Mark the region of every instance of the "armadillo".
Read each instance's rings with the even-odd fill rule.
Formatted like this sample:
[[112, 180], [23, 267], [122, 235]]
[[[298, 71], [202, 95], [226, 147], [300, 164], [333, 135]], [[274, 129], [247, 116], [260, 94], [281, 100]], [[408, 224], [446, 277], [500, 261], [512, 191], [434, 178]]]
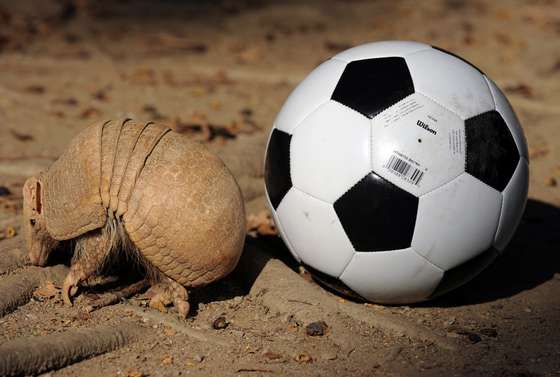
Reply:
[[158, 276], [158, 283], [167, 282], [174, 304], [182, 316], [186, 316], [189, 310], [187, 289], [205, 285], [225, 276], [234, 269], [240, 257], [245, 237], [245, 214], [241, 192], [234, 178], [222, 161], [203, 146], [162, 125], [153, 123], [139, 123], [127, 120], [100, 122], [87, 127], [74, 138], [64, 153], [46, 171], [28, 179], [23, 186], [23, 226], [31, 263], [45, 266], [50, 253], [63, 241], [74, 240], [75, 248], [70, 270], [64, 282], [62, 292], [64, 301], [70, 305], [79, 285], [96, 276], [110, 255], [119, 249], [126, 249]]

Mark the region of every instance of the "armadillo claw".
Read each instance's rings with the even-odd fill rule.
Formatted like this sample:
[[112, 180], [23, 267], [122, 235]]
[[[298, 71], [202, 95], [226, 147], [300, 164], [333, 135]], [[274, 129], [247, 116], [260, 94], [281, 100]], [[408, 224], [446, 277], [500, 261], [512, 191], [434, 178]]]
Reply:
[[174, 302], [174, 306], [175, 306], [181, 319], [186, 319], [187, 316], [190, 310], [190, 305], [187, 301], [181, 300], [179, 300]]
[[68, 306], [73, 306], [72, 302], [71, 297], [75, 296], [77, 292], [78, 288], [78, 280], [71, 271], [64, 280], [62, 291], [62, 296], [64, 303]]
[[165, 304], [159, 297], [155, 297], [150, 300], [149, 305], [150, 308], [155, 309], [163, 313], [167, 313], [167, 310]]

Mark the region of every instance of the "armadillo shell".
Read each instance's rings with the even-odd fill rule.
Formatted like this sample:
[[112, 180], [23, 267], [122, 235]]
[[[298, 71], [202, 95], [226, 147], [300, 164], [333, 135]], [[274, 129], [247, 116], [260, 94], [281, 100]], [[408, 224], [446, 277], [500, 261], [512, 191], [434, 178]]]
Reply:
[[110, 199], [109, 193], [115, 156], [115, 152], [117, 148], [117, 144], [119, 140], [121, 130], [126, 121], [112, 121], [110, 120], [103, 125], [101, 140], [101, 173], [100, 192], [102, 201], [107, 208]]
[[164, 135], [147, 159], [128, 201], [127, 211], [123, 214], [123, 223], [130, 238], [145, 258], [167, 276], [187, 287], [202, 286], [228, 274], [236, 265], [241, 254], [245, 236], [245, 218], [243, 200], [238, 186], [233, 177], [221, 160], [199, 144], [188, 140], [186, 136], [170, 132]]
[[46, 173], [42, 183], [43, 187], [43, 212], [47, 230], [54, 239], [63, 240], [74, 238], [89, 231], [104, 226], [106, 219], [106, 213], [101, 200], [99, 189], [99, 184], [101, 175], [100, 150], [103, 123], [97, 123], [90, 126], [77, 135], [71, 142], [69, 146], [57, 161], [53, 163]]
[[142, 124], [127, 120], [95, 124], [81, 132], [47, 172], [44, 182], [44, 210], [48, 232], [58, 240], [70, 239], [104, 226], [109, 211], [122, 221], [130, 239], [143, 256], [163, 273], [184, 286], [191, 287], [205, 285], [228, 274], [236, 265], [241, 254], [245, 235], [245, 217], [242, 196], [233, 176], [220, 159], [201, 145], [160, 125], [150, 123]]
[[102, 160], [100, 190], [103, 206], [120, 218], [126, 211], [129, 198], [147, 158], [164, 134], [171, 131], [168, 127], [150, 122], [146, 123], [139, 123], [130, 119], [111, 121], [105, 123], [102, 131], [101, 144]]

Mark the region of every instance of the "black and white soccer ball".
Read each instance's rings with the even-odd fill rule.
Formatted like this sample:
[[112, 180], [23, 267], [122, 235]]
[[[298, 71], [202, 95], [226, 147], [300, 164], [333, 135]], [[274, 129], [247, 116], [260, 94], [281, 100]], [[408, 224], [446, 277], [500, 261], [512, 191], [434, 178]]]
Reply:
[[528, 152], [522, 128], [506, 98], [494, 82], [468, 62], [446, 51], [421, 43], [401, 41], [389, 41], [363, 45], [341, 52], [312, 71], [291, 94], [276, 118], [267, 147], [265, 169], [267, 197], [279, 232], [293, 256], [321, 280], [347, 293], [351, 292], [371, 301], [396, 304], [419, 302], [442, 294], [466, 282], [490, 264], [509, 242], [520, 220], [526, 202], [528, 186]]

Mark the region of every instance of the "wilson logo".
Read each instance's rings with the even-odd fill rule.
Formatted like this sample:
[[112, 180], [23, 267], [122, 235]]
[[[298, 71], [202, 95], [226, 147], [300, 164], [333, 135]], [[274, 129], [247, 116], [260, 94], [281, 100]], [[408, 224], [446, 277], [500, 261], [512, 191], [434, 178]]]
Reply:
[[428, 124], [425, 123], [420, 120], [418, 120], [417, 123], [418, 126], [435, 135], [437, 134], [437, 131], [434, 129], [430, 128]]

